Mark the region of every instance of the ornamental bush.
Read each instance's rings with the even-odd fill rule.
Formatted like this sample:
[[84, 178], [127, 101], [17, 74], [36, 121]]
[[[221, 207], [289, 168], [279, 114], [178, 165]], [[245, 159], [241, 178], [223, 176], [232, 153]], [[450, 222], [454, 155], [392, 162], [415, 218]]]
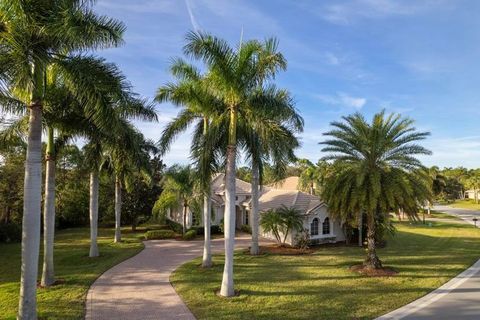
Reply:
[[145, 234], [145, 238], [146, 240], [163, 239], [171, 239], [175, 237], [175, 235], [174, 231], [170, 230], [150, 230], [152, 231], [147, 231]]

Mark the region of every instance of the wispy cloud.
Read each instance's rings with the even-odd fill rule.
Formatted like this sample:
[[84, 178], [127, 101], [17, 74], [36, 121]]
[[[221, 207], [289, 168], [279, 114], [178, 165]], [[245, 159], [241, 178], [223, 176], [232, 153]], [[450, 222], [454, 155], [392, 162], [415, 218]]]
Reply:
[[319, 94], [315, 94], [314, 97], [324, 103], [331, 105], [347, 107], [356, 109], [360, 109], [367, 103], [367, 99], [363, 97], [357, 97], [341, 92], [339, 92], [334, 95]]
[[190, 21], [194, 30], [197, 31], [201, 30], [201, 28], [197, 21], [192, 9], [191, 5], [190, 0], [185, 0], [185, 2], [187, 9], [189, 15]]
[[428, 165], [437, 165], [441, 167], [452, 167], [460, 165], [470, 168], [476, 168], [479, 164], [478, 160], [480, 157], [480, 136], [464, 136], [466, 137], [448, 138], [433, 138], [425, 141], [424, 145], [432, 151], [433, 151], [433, 156], [427, 157], [423, 157], [424, 162]]

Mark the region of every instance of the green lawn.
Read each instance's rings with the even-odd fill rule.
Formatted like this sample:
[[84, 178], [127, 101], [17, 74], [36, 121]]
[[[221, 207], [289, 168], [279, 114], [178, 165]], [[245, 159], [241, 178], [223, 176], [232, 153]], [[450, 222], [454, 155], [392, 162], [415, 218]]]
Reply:
[[456, 208], [460, 208], [476, 210], [480, 210], [480, 204], [475, 203], [475, 200], [471, 199], [466, 199], [464, 200], [454, 200], [456, 201], [447, 205], [449, 205]]
[[[71, 229], [58, 232], [56, 236], [55, 247], [55, 265], [57, 278], [65, 281], [61, 284], [48, 289], [38, 289], [38, 305], [39, 319], [84, 319], [84, 306], [86, 294], [89, 287], [100, 274], [127, 258], [133, 256], [144, 247], [138, 237], [144, 233], [133, 234], [125, 230], [123, 234], [123, 242], [119, 244], [113, 244], [113, 229], [99, 229], [99, 248], [101, 256], [97, 258], [89, 258], [89, 229]], [[0, 244], [0, 319], [15, 319], [18, 302], [20, 270], [20, 244]], [[41, 277], [41, 267], [39, 273]]]
[[[431, 217], [433, 218], [442, 219], [460, 220], [462, 220], [461, 219], [457, 217], [446, 213], [433, 210], [431, 210], [431, 215], [425, 215], [427, 219]], [[420, 218], [422, 218], [422, 215], [420, 215]]]
[[361, 263], [365, 250], [353, 247], [322, 247], [312, 255], [300, 256], [287, 256], [269, 255], [253, 257], [238, 251], [235, 257], [235, 273], [236, 289], [240, 289], [240, 296], [232, 298], [221, 298], [214, 293], [220, 286], [223, 267], [223, 256], [215, 256], [215, 266], [210, 270], [204, 270], [199, 267], [200, 260], [197, 259], [182, 266], [172, 275], [171, 280], [177, 291], [198, 319], [371, 319], [404, 305], [422, 296], [441, 285], [474, 263], [480, 256], [480, 231], [468, 225], [461, 225], [447, 220], [443, 222], [433, 222], [431, 227], [420, 224], [413, 225], [408, 222], [397, 223], [398, 230], [395, 237], [389, 240], [387, 247], [378, 251], [385, 265], [392, 266], [400, 272], [396, 277], [373, 278], [365, 277], [349, 271], [349, 266]]

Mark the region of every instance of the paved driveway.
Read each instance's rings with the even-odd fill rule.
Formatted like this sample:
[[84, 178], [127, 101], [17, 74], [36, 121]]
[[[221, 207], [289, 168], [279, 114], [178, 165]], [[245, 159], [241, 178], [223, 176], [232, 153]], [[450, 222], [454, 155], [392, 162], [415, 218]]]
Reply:
[[[480, 259], [473, 266], [431, 293], [405, 306], [379, 318], [376, 320], [391, 320], [395, 319], [412, 320], [480, 320]], [[475, 224], [472, 220], [474, 216], [480, 216], [480, 211], [453, 208], [445, 206], [435, 206], [435, 210], [448, 213], [460, 217], [467, 223]]]
[[[145, 249], [135, 256], [119, 264], [106, 272], [97, 279], [88, 291], [86, 306], [86, 320], [106, 320], [111, 319], [120, 320], [172, 320], [176, 319], [189, 320], [195, 318], [174, 290], [169, 281], [170, 274], [180, 265], [203, 254], [203, 241], [152, 240], [145, 242]], [[247, 248], [250, 244], [250, 236], [236, 237], [236, 248]], [[214, 239], [212, 243], [212, 252], [222, 252], [224, 248], [224, 239]]]

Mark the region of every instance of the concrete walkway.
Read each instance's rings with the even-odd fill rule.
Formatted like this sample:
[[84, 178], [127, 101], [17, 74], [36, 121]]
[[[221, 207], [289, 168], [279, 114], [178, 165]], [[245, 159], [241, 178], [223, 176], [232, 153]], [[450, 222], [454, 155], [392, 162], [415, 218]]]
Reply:
[[[90, 288], [87, 295], [86, 310], [86, 320], [106, 320], [110, 319], [123, 320], [178, 320], [176, 319], [187, 320], [195, 319], [193, 315], [183, 302], [171, 285], [169, 279], [172, 272], [180, 265], [203, 254], [203, 241], [152, 240], [145, 242], [145, 249], [135, 256], [117, 265], [100, 276]], [[236, 248], [247, 248], [250, 244], [251, 239], [249, 235], [236, 238]], [[212, 243], [212, 252], [222, 252], [224, 248], [224, 239], [214, 239]]]
[[[471, 267], [439, 288], [419, 299], [407, 305], [376, 319], [378, 320], [394, 320], [392, 319], [417, 320], [476, 320], [480, 319], [480, 259]], [[453, 208], [446, 206], [436, 206], [434, 210], [451, 214], [459, 217], [466, 223], [474, 224], [473, 217], [480, 216], [480, 211]]]

